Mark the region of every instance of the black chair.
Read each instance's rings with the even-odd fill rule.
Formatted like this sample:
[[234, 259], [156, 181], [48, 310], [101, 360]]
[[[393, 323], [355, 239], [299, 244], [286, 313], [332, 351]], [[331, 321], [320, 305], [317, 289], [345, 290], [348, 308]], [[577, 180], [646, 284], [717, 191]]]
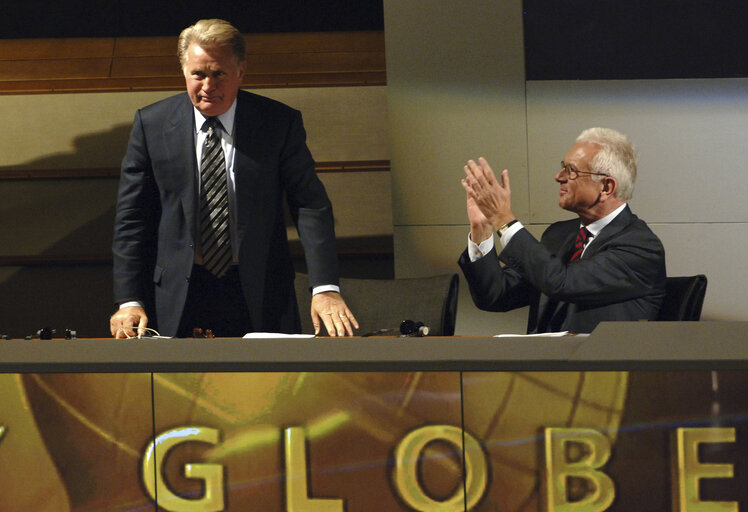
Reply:
[[[384, 335], [399, 335], [400, 324], [406, 320], [420, 322], [429, 327], [429, 336], [454, 336], [459, 282], [457, 273], [430, 277], [396, 279], [392, 280], [347, 278], [340, 278], [341, 292], [347, 304], [357, 318], [360, 328], [353, 333], [360, 336], [378, 333]], [[307, 275], [297, 273], [295, 283], [296, 292], [300, 313], [303, 333], [310, 334], [314, 332], [309, 312], [311, 299]]]
[[659, 321], [696, 321], [700, 320], [701, 313], [707, 285], [707, 279], [705, 275], [699, 274], [700, 275], [688, 276], [670, 277], [666, 278], [666, 294], [658, 318]]

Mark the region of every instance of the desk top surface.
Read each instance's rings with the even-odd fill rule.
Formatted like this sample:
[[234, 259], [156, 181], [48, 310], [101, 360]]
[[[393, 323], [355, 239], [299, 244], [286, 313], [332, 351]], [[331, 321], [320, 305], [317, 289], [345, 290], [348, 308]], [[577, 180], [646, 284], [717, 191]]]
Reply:
[[54, 372], [153, 372], [272, 371], [521, 371], [638, 370], [748, 369], [748, 322], [604, 322], [589, 336], [496, 338], [487, 336], [407, 338], [375, 337], [292, 339], [160, 339], [126, 340], [98, 339], [58, 340], [16, 340], [0, 341], [0, 373]]

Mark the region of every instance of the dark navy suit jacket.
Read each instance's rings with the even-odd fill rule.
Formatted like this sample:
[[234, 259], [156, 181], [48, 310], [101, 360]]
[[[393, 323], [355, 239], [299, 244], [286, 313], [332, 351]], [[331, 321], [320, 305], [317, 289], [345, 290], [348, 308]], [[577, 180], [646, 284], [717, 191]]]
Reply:
[[494, 251], [471, 263], [466, 250], [458, 261], [467, 280], [473, 300], [480, 309], [491, 311], [506, 311], [529, 305], [528, 333], [559, 331], [566, 330], [578, 333], [590, 333], [600, 321], [656, 320], [664, 296], [666, 271], [664, 249], [656, 234], [627, 207], [593, 239], [579, 262], [567, 263], [580, 224], [578, 219], [554, 223], [547, 228], [539, 243], [525, 228], [516, 233], [499, 255]]
[[[239, 274], [253, 328], [258, 331], [297, 332], [300, 328], [293, 284], [294, 274], [288, 248], [283, 203], [286, 198], [304, 246], [311, 286], [338, 283], [332, 208], [324, 187], [316, 175], [300, 113], [276, 101], [239, 90], [236, 110], [234, 138]], [[198, 205], [197, 163], [195, 151], [193, 107], [186, 92], [141, 109], [136, 113], [128, 147], [122, 165], [113, 246], [115, 303], [142, 300], [162, 335], [175, 335], [184, 306], [194, 259]]]

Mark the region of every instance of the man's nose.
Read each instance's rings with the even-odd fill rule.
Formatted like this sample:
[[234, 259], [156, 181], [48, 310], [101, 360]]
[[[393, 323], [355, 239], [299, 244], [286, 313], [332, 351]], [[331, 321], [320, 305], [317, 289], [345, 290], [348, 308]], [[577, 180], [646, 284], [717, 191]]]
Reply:
[[217, 85], [217, 83], [215, 79], [208, 77], [206, 77], [203, 81], [203, 90], [209, 91], [215, 89]]
[[560, 169], [556, 174], [555, 177], [555, 181], [561, 183], [567, 181], [568, 176], [565, 171], [564, 169]]

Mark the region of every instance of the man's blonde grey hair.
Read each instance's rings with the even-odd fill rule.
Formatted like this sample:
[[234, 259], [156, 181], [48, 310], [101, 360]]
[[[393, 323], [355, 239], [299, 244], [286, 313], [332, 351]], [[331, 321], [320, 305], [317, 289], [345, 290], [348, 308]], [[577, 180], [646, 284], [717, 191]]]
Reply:
[[[629, 201], [632, 197], [637, 171], [637, 155], [633, 145], [625, 135], [615, 130], [607, 128], [595, 127], [584, 130], [577, 138], [576, 142], [592, 143], [601, 147], [590, 163], [590, 168], [593, 172], [607, 174], [616, 179], [617, 185], [616, 197], [623, 201]], [[604, 177], [592, 175], [592, 178], [598, 181]]]
[[227, 46], [231, 48], [239, 64], [246, 59], [246, 43], [244, 38], [240, 32], [227, 21], [219, 19], [204, 19], [185, 29], [181, 32], [178, 42], [178, 55], [180, 63], [183, 66], [186, 60], [187, 50], [192, 43], [195, 43], [202, 47], [221, 46]]

